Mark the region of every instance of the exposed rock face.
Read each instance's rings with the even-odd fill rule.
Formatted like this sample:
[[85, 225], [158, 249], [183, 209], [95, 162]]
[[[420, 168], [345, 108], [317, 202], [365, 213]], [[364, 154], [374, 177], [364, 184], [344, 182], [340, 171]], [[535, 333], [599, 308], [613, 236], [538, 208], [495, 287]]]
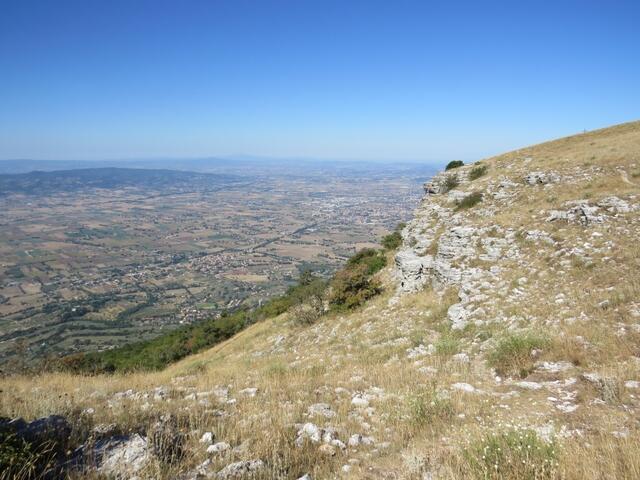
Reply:
[[149, 460], [151, 456], [146, 438], [137, 434], [130, 436], [123, 436], [111, 437], [97, 442], [92, 446], [83, 446], [84, 456], [91, 461], [86, 467], [95, 467], [98, 472], [104, 475], [118, 479], [127, 479], [135, 476], [135, 474], [143, 469]]
[[395, 263], [399, 273], [400, 282], [399, 287], [404, 292], [414, 292], [422, 289], [429, 279], [429, 272], [432, 268], [433, 264], [433, 256], [420, 256], [412, 249], [407, 248], [399, 251], [395, 258]]
[[591, 205], [585, 200], [576, 200], [578, 201], [567, 202], [566, 204], [569, 208], [563, 211], [555, 210], [550, 211], [546, 221], [563, 220], [574, 223], [579, 223], [585, 226], [596, 223], [603, 223], [607, 217], [598, 213], [600, 207]]
[[424, 185], [424, 189], [427, 194], [441, 194], [446, 193], [451, 189], [448, 185], [450, 181], [449, 179], [455, 178], [456, 183], [459, 185], [468, 183], [468, 176], [469, 168], [462, 167], [447, 171], [441, 172], [432, 177], [431, 180]]
[[619, 198], [615, 196], [610, 196], [598, 201], [597, 205], [611, 213], [626, 213], [636, 210], [635, 206], [631, 205], [626, 201]]
[[4, 431], [9, 431], [22, 438], [29, 443], [40, 444], [53, 442], [62, 446], [67, 444], [71, 431], [71, 427], [64, 417], [57, 415], [50, 416], [37, 419], [31, 422], [27, 422], [21, 418], [10, 419], [6, 418], [0, 418], [0, 428]]

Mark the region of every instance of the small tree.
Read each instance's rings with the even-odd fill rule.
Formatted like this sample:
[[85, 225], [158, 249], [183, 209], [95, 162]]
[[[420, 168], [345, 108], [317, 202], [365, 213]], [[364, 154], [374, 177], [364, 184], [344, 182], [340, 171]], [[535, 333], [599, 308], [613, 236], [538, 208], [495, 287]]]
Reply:
[[446, 165], [445, 170], [449, 170], [453, 169], [458, 168], [464, 165], [464, 162], [460, 160], [455, 160], [450, 162]]
[[348, 267], [338, 272], [335, 276], [331, 284], [331, 292], [329, 302], [334, 309], [341, 310], [346, 310], [354, 308], [360, 305], [365, 301], [379, 293], [381, 289], [381, 285], [377, 279], [371, 279], [368, 266], [362, 262]]

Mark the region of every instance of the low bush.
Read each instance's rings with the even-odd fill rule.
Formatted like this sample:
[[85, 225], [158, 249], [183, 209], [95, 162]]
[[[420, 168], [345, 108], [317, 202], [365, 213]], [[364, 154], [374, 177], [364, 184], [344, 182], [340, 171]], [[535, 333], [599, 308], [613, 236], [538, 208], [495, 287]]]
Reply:
[[347, 261], [347, 264], [344, 270], [355, 267], [359, 265], [365, 265], [366, 269], [367, 275], [372, 275], [386, 266], [386, 256], [381, 252], [371, 248], [367, 248], [359, 251]]
[[324, 311], [322, 298], [315, 298], [306, 303], [294, 306], [290, 310], [290, 314], [295, 324], [303, 326], [315, 323], [323, 315]]
[[340, 311], [352, 309], [360, 305], [370, 298], [378, 294], [381, 290], [380, 282], [371, 278], [371, 272], [372, 268], [365, 263], [355, 263], [338, 272], [331, 283], [331, 290], [329, 302], [332, 309]]
[[482, 193], [478, 192], [473, 192], [457, 202], [457, 210], [466, 209], [470, 208], [481, 202], [483, 197]]
[[436, 354], [444, 356], [449, 356], [459, 352], [460, 346], [460, 342], [455, 337], [450, 334], [445, 334], [438, 339], [435, 344]]
[[445, 170], [449, 170], [453, 169], [458, 168], [464, 165], [464, 162], [460, 160], [455, 160], [450, 162], [446, 165]]
[[400, 223], [393, 232], [383, 237], [381, 243], [383, 247], [387, 250], [395, 250], [402, 245], [402, 238], [401, 233], [402, 229], [406, 226], [404, 223]]
[[416, 426], [431, 425], [438, 421], [448, 421], [454, 416], [455, 412], [454, 406], [448, 396], [438, 393], [434, 388], [428, 390], [422, 391], [408, 398], [409, 417]]
[[485, 165], [477, 165], [470, 170], [469, 175], [469, 179], [472, 181], [477, 179], [483, 176], [487, 173], [488, 167]]
[[488, 363], [501, 375], [518, 375], [524, 378], [532, 371], [534, 362], [532, 356], [533, 351], [539, 349], [543, 349], [550, 345], [550, 341], [547, 337], [533, 333], [525, 333], [523, 334], [510, 334], [500, 340], [492, 351], [488, 355]]
[[539, 480], [555, 478], [558, 466], [556, 447], [555, 443], [544, 443], [533, 430], [524, 430], [511, 430], [500, 433], [489, 434], [479, 441], [465, 449], [464, 455], [471, 474], [475, 478], [485, 480], [495, 480], [507, 478], [517, 480]]

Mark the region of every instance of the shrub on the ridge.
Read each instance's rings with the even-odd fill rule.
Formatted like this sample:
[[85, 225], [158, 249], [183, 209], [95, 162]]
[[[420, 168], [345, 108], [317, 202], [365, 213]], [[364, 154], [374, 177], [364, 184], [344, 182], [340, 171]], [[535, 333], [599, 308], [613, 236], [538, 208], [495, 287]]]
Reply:
[[464, 162], [460, 160], [455, 160], [450, 162], [446, 165], [445, 170], [449, 170], [453, 169], [458, 168], [464, 165]]

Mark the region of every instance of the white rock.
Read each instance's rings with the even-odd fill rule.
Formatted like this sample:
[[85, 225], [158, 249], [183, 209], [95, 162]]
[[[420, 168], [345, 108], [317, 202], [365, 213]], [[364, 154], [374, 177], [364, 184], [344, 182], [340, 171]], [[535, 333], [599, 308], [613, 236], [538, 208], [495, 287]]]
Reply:
[[462, 363], [469, 363], [470, 359], [467, 353], [462, 352], [454, 355], [452, 357], [453, 360]]
[[200, 443], [202, 443], [211, 444], [213, 441], [213, 433], [211, 432], [205, 432], [200, 439]]
[[315, 443], [319, 443], [322, 439], [322, 430], [316, 425], [312, 423], [308, 422], [303, 425], [302, 428], [298, 431], [296, 443], [300, 445], [303, 443], [304, 439], [308, 439]]
[[461, 391], [468, 393], [472, 393], [476, 391], [475, 387], [467, 383], [463, 383], [462, 382], [458, 383], [453, 383], [452, 388], [456, 390]]
[[230, 444], [229, 444], [225, 442], [218, 442], [210, 446], [206, 449], [207, 453], [221, 453], [226, 451], [230, 449], [231, 448]]
[[216, 474], [216, 478], [223, 479], [244, 479], [255, 474], [264, 468], [264, 463], [260, 460], [251, 460], [249, 461], [240, 461], [228, 465]]
[[150, 458], [150, 454], [146, 438], [136, 434], [123, 440], [108, 440], [96, 445], [96, 456], [101, 458], [100, 466], [98, 468], [98, 472], [111, 477], [122, 478], [130, 478], [143, 469]]
[[366, 397], [361, 394], [356, 394], [352, 399], [351, 404], [357, 407], [365, 407], [369, 406], [369, 401]]
[[544, 387], [540, 383], [529, 381], [520, 381], [515, 383], [515, 385], [523, 389], [530, 390], [538, 390]]
[[246, 388], [244, 389], [239, 391], [239, 393], [248, 397], [255, 397], [257, 393], [258, 389], [254, 387], [249, 387], [251, 388]]
[[308, 407], [307, 412], [309, 416], [314, 416], [318, 415], [323, 416], [327, 418], [332, 418], [337, 414], [333, 411], [332, 411], [329, 405], [325, 403], [317, 403]]

